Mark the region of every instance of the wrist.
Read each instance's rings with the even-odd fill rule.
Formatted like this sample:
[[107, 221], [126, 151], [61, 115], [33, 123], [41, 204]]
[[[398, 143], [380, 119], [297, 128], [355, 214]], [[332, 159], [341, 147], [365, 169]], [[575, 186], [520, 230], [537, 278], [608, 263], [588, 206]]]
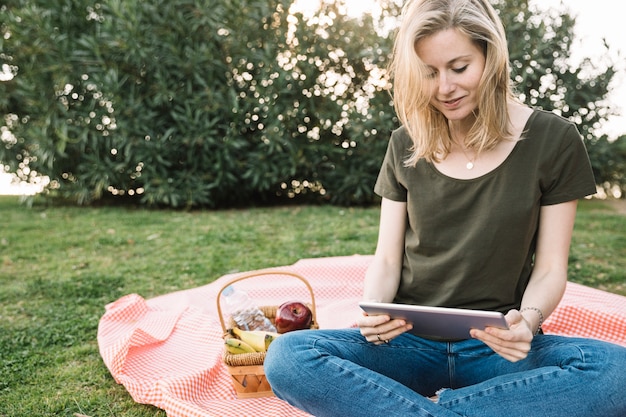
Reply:
[[[542, 326], [544, 319], [543, 312], [539, 308], [535, 307], [525, 307], [520, 310], [520, 314], [521, 314], [524, 320], [529, 326], [530, 329], [533, 334], [536, 335], [542, 332]], [[536, 325], [533, 324], [536, 323]]]

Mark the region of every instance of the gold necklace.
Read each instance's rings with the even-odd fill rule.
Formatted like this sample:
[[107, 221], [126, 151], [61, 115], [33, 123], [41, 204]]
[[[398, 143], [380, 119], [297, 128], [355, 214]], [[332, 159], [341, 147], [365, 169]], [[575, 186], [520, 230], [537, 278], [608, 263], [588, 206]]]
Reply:
[[452, 133], [450, 132], [452, 142], [456, 144], [459, 148], [468, 162], [466, 163], [466, 167], [469, 171], [473, 169], [475, 165], [475, 161], [477, 157], [477, 156], [476, 152], [473, 159], [470, 159], [465, 151], [466, 148], [458, 142], [452, 137]]
[[468, 170], [472, 170], [474, 167], [475, 162], [476, 158], [476, 154], [473, 159], [470, 159], [467, 155], [465, 151], [465, 148], [460, 145], [459, 146], [465, 158], [468, 162], [467, 161], [466, 167]]

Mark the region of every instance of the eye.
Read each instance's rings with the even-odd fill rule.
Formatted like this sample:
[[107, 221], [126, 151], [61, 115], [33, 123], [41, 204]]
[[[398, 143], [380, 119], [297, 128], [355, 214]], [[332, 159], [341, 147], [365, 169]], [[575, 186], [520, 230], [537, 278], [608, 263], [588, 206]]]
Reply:
[[464, 65], [464, 66], [457, 68], [453, 68], [452, 71], [456, 73], [463, 73], [468, 67], [468, 65]]

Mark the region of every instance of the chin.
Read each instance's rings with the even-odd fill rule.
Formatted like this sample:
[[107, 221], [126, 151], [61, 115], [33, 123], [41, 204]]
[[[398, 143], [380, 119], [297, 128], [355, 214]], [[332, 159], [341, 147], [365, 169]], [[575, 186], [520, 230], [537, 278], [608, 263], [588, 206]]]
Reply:
[[453, 110], [443, 109], [438, 110], [450, 121], [456, 122], [475, 121], [475, 116], [474, 111], [475, 107], [469, 109], [465, 108], [461, 108]]

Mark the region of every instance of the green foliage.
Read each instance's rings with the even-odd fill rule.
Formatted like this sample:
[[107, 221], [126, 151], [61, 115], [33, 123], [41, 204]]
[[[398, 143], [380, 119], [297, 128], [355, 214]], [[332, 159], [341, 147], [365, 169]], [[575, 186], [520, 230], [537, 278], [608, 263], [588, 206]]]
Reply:
[[590, 140], [587, 146], [595, 176], [597, 182], [605, 191], [610, 196], [626, 197], [626, 136], [622, 136], [613, 141], [609, 141], [605, 135], [597, 139]]
[[150, 2], [109, 0], [94, 4], [86, 0], [73, 0], [60, 5], [18, 2], [6, 9], [10, 19], [3, 32], [9, 34], [5, 56], [15, 62], [17, 75], [3, 86], [11, 99], [2, 106], [9, 118], [9, 127], [16, 139], [0, 150], [0, 159], [22, 173], [46, 174], [53, 179], [51, 191], [81, 203], [108, 198], [137, 200], [148, 205], [217, 207], [306, 196], [344, 204], [360, 204], [373, 201], [372, 188], [393, 119], [387, 95], [385, 112], [365, 106], [372, 96], [387, 94], [370, 82], [369, 71], [387, 58], [390, 42], [377, 36], [370, 18], [359, 24], [339, 12], [336, 5], [326, 5], [317, 18], [305, 23], [303, 15], [289, 16], [290, 0], [183, 0]]
[[[596, 132], [613, 112], [604, 101], [610, 90], [610, 84], [618, 70], [617, 63], [607, 58], [601, 62], [594, 62], [588, 58], [575, 65], [569, 58], [575, 32], [575, 18], [559, 10], [553, 10], [543, 15], [529, 9], [528, 0], [498, 0], [497, 5], [507, 32], [514, 82], [518, 91], [529, 105], [554, 111], [576, 123], [586, 143], [597, 184], [610, 195], [626, 196], [626, 137], [610, 140], [606, 135], [597, 135]], [[609, 46], [605, 45], [608, 53]]]
[[615, 63], [609, 61], [602, 63], [594, 63], [588, 58], [577, 64], [573, 63], [569, 57], [575, 31], [575, 18], [556, 9], [540, 15], [535, 11], [529, 9], [528, 0], [507, 0], [498, 2], [500, 13], [506, 28], [509, 44], [514, 83], [524, 99], [530, 105], [555, 111], [577, 123], [585, 139], [594, 138], [594, 131], [609, 114], [609, 109], [602, 102], [609, 90], [609, 83], [617, 71]]
[[[153, 206], [186, 207], [219, 207], [292, 201], [355, 205], [376, 202], [372, 189], [391, 130], [397, 126], [384, 75], [393, 39], [386, 31], [397, 22], [400, 6], [391, 0], [381, 0], [382, 17], [349, 18], [341, 2], [324, 1], [319, 12], [310, 17], [289, 13], [292, 0], [101, 0], [10, 0], [1, 6], [0, 62], [16, 76], [0, 83], [0, 112], [4, 117], [0, 160], [27, 182], [40, 174], [51, 178], [48, 194], [84, 204], [100, 201], [126, 201]], [[603, 101], [616, 68], [609, 62], [600, 70], [587, 61], [574, 68], [568, 60], [575, 22], [566, 14], [539, 15], [528, 8], [528, 0], [501, 0], [497, 2], [509, 35], [515, 82], [529, 104], [558, 111], [577, 122], [587, 141], [610, 113]], [[600, 159], [593, 164], [611, 182], [623, 165], [609, 167]]]

